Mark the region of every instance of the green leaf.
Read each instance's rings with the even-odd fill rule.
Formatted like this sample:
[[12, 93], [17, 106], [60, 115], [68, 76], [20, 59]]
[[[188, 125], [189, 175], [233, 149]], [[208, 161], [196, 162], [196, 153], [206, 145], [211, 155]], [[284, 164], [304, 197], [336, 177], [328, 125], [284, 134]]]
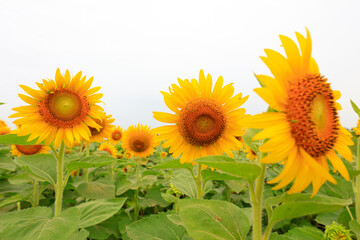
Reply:
[[158, 164], [152, 168], [155, 169], [177, 169], [182, 168], [189, 169], [191, 172], [193, 168], [193, 165], [189, 163], [187, 163], [181, 164], [179, 159], [174, 159], [172, 160]]
[[89, 232], [87, 230], [83, 229], [79, 230], [81, 231], [77, 231], [72, 234], [68, 239], [69, 240], [87, 240], [88, 235], [89, 237]]
[[159, 213], [159, 214], [146, 217], [127, 226], [126, 227], [127, 233], [130, 238], [134, 240], [178, 240], [182, 238], [186, 232], [185, 228], [181, 226], [176, 225], [167, 218], [165, 213]]
[[14, 195], [13, 195], [4, 199], [4, 200], [0, 202], [0, 208], [4, 207], [5, 206], [10, 205], [10, 204], [18, 202], [23, 200], [25, 198], [22, 195], [18, 194]]
[[236, 177], [228, 174], [217, 172], [219, 171], [213, 171], [205, 169], [201, 171], [201, 174], [204, 182], [206, 182], [210, 180], [242, 180], [242, 178]]
[[111, 184], [111, 185], [99, 182], [90, 182], [86, 183], [83, 183], [78, 186], [77, 190], [79, 194], [83, 197], [90, 199], [99, 199], [114, 198], [115, 196], [115, 186]]
[[335, 212], [324, 213], [318, 214], [315, 219], [315, 221], [321, 224], [326, 225], [331, 225], [334, 221], [337, 222], [340, 211], [333, 211]]
[[184, 171], [186, 170], [181, 171], [179, 170], [174, 177], [174, 178], [171, 179], [171, 183], [182, 193], [190, 197], [191, 198], [196, 198], [197, 196], [197, 187], [195, 182], [192, 176], [189, 171]]
[[221, 239], [225, 240], [234, 239], [246, 239], [246, 236], [250, 228], [250, 222], [247, 216], [240, 208], [233, 204], [225, 201], [194, 199], [182, 199], [179, 204], [179, 213], [185, 225], [189, 235], [195, 239], [203, 240], [214, 239]]
[[37, 138], [31, 141], [28, 142], [27, 139], [28, 139], [30, 135], [26, 136], [18, 136], [15, 134], [6, 134], [4, 135], [0, 135], [0, 144], [4, 144], [13, 145], [11, 144], [18, 145], [36, 145]]
[[245, 133], [242, 137], [243, 141], [244, 139], [245, 144], [249, 146], [254, 152], [256, 152], [258, 151], [258, 147], [259, 141], [256, 141], [252, 140], [255, 135], [261, 131], [263, 130], [261, 129], [255, 129], [250, 128], [246, 129]]
[[73, 161], [67, 164], [66, 167], [69, 172], [73, 171], [73, 170], [89, 168], [95, 168], [103, 166], [110, 164], [115, 161], [116, 161], [116, 159], [110, 156], [94, 156], [94, 155], [75, 161]]
[[161, 195], [161, 191], [160, 190], [164, 187], [160, 186], [158, 186], [148, 189], [147, 193], [145, 197], [139, 200], [139, 205], [142, 207], [153, 207], [157, 205], [158, 205], [163, 208], [168, 206], [169, 204], [169, 202], [165, 201]]
[[0, 105], [2, 105], [6, 103], [0, 102]]
[[351, 100], [350, 101], [353, 109], [360, 117], [360, 110], [358, 106]]
[[15, 239], [19, 240], [38, 239], [46, 239], [67, 240], [78, 227], [77, 226], [80, 220], [80, 213], [78, 209], [74, 208], [71, 208], [66, 210], [58, 216], [50, 218], [48, 214], [41, 216], [37, 214], [34, 216], [28, 215], [23, 218], [18, 218], [18, 220], [12, 224], [7, 226], [1, 235], [1, 240], [10, 240]]
[[[119, 229], [119, 222], [123, 220], [123, 219], [122, 215], [116, 214], [104, 221], [96, 225], [86, 228], [89, 232], [89, 239], [120, 239], [121, 235]], [[113, 235], [113, 237], [109, 236]]]
[[360, 236], [360, 224], [355, 220], [351, 220], [349, 223], [349, 225], [352, 231], [358, 236]]
[[120, 195], [124, 193], [130, 189], [131, 189], [133, 185], [134, 185], [136, 184], [126, 179], [122, 179], [119, 183], [118, 181], [116, 192], [116, 195]]
[[16, 167], [16, 166], [12, 158], [1, 155], [0, 158], [0, 169], [2, 169], [10, 171], [15, 171]]
[[57, 177], [56, 166], [57, 162], [53, 155], [47, 154], [35, 154], [37, 155], [24, 156], [20, 157], [15, 160], [15, 163], [21, 167], [32, 175], [36, 177], [49, 182], [54, 185], [56, 184], [56, 175]]
[[313, 227], [303, 226], [305, 227], [301, 227], [295, 228], [291, 230], [287, 233], [284, 235], [289, 236], [289, 239], [294, 240], [324, 240], [324, 233], [320, 230], [314, 227]]
[[80, 228], [84, 228], [92, 226], [102, 222], [117, 213], [121, 208], [125, 202], [127, 198], [115, 198], [111, 199], [103, 199], [86, 202], [75, 207], [80, 210], [81, 214], [81, 217], [79, 225]]
[[222, 171], [232, 175], [235, 176], [243, 178], [249, 182], [250, 183], [252, 183], [260, 174], [260, 170], [261, 170], [259, 166], [255, 164], [242, 162], [237, 162], [233, 159], [229, 157], [221, 155], [217, 156], [211, 156], [199, 158], [195, 160], [194, 161]]
[[295, 193], [296, 194], [285, 195], [282, 199], [282, 204], [274, 209], [271, 218], [270, 222], [274, 224], [279, 221], [308, 215], [336, 211], [352, 203], [350, 199], [348, 200], [331, 197], [326, 196], [316, 195], [311, 199], [311, 194], [307, 194]]

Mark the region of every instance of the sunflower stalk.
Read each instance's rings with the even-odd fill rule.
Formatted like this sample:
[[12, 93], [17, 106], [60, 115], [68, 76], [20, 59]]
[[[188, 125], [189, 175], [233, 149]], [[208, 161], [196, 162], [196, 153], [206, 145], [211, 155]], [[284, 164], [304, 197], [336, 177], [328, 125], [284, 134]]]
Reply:
[[139, 208], [138, 200], [139, 194], [139, 187], [138, 185], [140, 181], [140, 165], [141, 167], [139, 160], [137, 160], [136, 167], [136, 186], [137, 186], [134, 197], [135, 204], [134, 211], [134, 221], [136, 221], [138, 220]]
[[196, 183], [197, 189], [197, 197], [198, 199], [202, 199], [203, 197], [203, 187], [201, 173], [202, 168], [200, 162], [197, 166], [197, 174], [195, 178], [194, 179]]
[[64, 185], [63, 174], [63, 160], [64, 156], [65, 146], [64, 142], [62, 140], [59, 150], [55, 155], [56, 151], [52, 146], [52, 150], [57, 161], [57, 181], [55, 187], [55, 216], [57, 216], [62, 213], [61, 212], [63, 196]]
[[[84, 168], [84, 183], [88, 183], [88, 178], [89, 174], [88, 169], [87, 167], [85, 170]], [[88, 142], [86, 145], [86, 157], [89, 157], [90, 155], [90, 145]]]
[[33, 198], [32, 207], [34, 207], [34, 208], [38, 206], [39, 202], [39, 191], [38, 186], [39, 188], [39, 182], [36, 180], [34, 180], [33, 183]]

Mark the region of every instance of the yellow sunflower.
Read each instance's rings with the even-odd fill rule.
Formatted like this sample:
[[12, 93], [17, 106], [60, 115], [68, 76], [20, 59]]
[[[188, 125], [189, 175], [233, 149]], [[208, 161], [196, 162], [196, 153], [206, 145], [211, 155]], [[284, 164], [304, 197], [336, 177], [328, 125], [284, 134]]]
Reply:
[[128, 159], [130, 159], [132, 156], [133, 155], [129, 152], [124, 152], [126, 153], [122, 156]]
[[98, 149], [100, 151], [107, 151], [111, 156], [116, 157], [117, 157], [117, 151], [114, 146], [115, 145], [110, 144], [112, 143], [103, 142], [102, 145], [101, 143]]
[[150, 155], [154, 152], [154, 148], [158, 145], [158, 141], [156, 141], [155, 137], [155, 133], [151, 130], [149, 126], [141, 124], [136, 125], [138, 126], [131, 126], [124, 132], [123, 141], [123, 147], [126, 151], [125, 156], [126, 158], [130, 158], [126, 155], [129, 153], [133, 156], [141, 158], [144, 158]]
[[169, 151], [175, 158], [181, 155], [180, 163], [190, 162], [200, 157], [225, 153], [233, 157], [232, 150], [236, 151], [241, 147], [241, 143], [235, 137], [244, 135], [244, 129], [239, 123], [245, 114], [245, 108], [238, 108], [247, 100], [248, 96], [242, 97], [241, 93], [234, 95], [234, 87], [230, 84], [223, 86], [223, 79], [220, 75], [213, 88], [212, 79], [209, 73], [206, 78], [202, 69], [199, 75], [199, 82], [195, 79], [190, 80], [186, 79], [184, 80], [178, 79], [179, 86], [173, 83], [169, 89], [170, 93], [162, 92], [166, 106], [175, 114], [160, 112], [153, 112], [155, 119], [162, 122], [172, 124], [154, 129], [159, 134], [159, 141], [167, 140], [163, 145], [165, 148], [171, 147]]
[[22, 126], [18, 135], [23, 136], [31, 134], [28, 141], [38, 138], [37, 143], [44, 141], [47, 146], [54, 141], [55, 148], [57, 148], [63, 140], [66, 146], [71, 147], [74, 141], [80, 142], [83, 139], [89, 140], [90, 134], [89, 126], [98, 129], [101, 127], [93, 119], [101, 119], [103, 110], [98, 104], [103, 94], [99, 93], [100, 87], [89, 88], [93, 81], [93, 76], [86, 81], [86, 76], [82, 77], [82, 72], [77, 73], [72, 79], [67, 69], [63, 76], [58, 68], [55, 75], [55, 80], [51, 79], [47, 80], [44, 79], [42, 83], [36, 83], [40, 90], [36, 90], [23, 85], [19, 85], [30, 97], [19, 93], [19, 97], [30, 105], [13, 108], [18, 112], [10, 116], [15, 118], [20, 117], [20, 119], [15, 120], [14, 123]]
[[1, 120], [0, 121], [0, 135], [9, 134], [11, 130], [10, 129], [7, 125], [5, 121]]
[[340, 98], [340, 92], [332, 90], [326, 78], [320, 74], [317, 63], [311, 56], [312, 42], [308, 29], [306, 39], [302, 34], [296, 33], [300, 48], [300, 52], [295, 42], [285, 36], [280, 36], [287, 58], [275, 51], [267, 49], [265, 51], [267, 57], [261, 57], [270, 70], [274, 77], [262, 75], [256, 75], [264, 87], [253, 90], [261, 97], [276, 111], [259, 114], [248, 118], [243, 122], [246, 127], [264, 129], [253, 138], [254, 140], [263, 139], [270, 139], [259, 148], [260, 152], [271, 153], [260, 160], [264, 163], [271, 163], [284, 162], [284, 169], [278, 176], [268, 183], [280, 182], [273, 189], [279, 189], [294, 181], [288, 193], [302, 192], [310, 183], [313, 187], [313, 196], [317, 193], [319, 189], [327, 180], [336, 184], [335, 179], [329, 174], [328, 159], [332, 165], [334, 171], [338, 171], [345, 179], [349, 180], [349, 175], [346, 168], [337, 153], [341, 154], [347, 161], [352, 161], [352, 154], [348, 146], [353, 144], [348, 131], [340, 125], [337, 110], [341, 109], [340, 105], [334, 101]]
[[167, 153], [165, 152], [161, 152], [160, 155], [160, 156], [163, 160], [167, 155]]
[[245, 145], [245, 149], [244, 152], [247, 153], [246, 158], [247, 158], [251, 161], [255, 160], [257, 157], [257, 155], [249, 146]]
[[20, 156], [25, 155], [33, 155], [43, 153], [47, 154], [48, 152], [49, 154], [50, 149], [48, 146], [40, 145], [12, 145], [10, 150], [12, 154], [12, 155], [20, 157]]
[[111, 143], [115, 145], [120, 143], [123, 133], [123, 129], [119, 126], [117, 126], [113, 128], [111, 133], [108, 139]]
[[354, 130], [356, 135], [359, 136], [360, 136], [360, 120], [359, 118], [357, 125], [358, 126], [352, 129]]
[[106, 115], [104, 112], [104, 116], [100, 119], [95, 119], [95, 122], [101, 126], [101, 128], [99, 129], [94, 128], [90, 126], [89, 127], [91, 133], [90, 142], [102, 142], [105, 138], [108, 139], [110, 138], [111, 133], [113, 126], [111, 123], [112, 123], [116, 120], [114, 118], [110, 118], [113, 116], [111, 115]]

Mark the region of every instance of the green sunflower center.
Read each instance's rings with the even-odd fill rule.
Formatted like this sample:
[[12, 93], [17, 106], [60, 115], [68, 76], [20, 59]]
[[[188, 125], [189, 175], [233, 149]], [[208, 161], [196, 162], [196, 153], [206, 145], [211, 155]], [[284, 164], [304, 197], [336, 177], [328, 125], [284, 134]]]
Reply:
[[335, 107], [333, 94], [327, 79], [317, 74], [308, 74], [302, 79], [298, 81], [290, 87], [287, 111], [287, 117], [291, 127], [291, 132], [296, 141], [296, 144], [304, 149], [309, 154], [313, 157], [318, 157], [323, 156], [334, 147], [338, 135], [339, 123], [337, 112]]
[[216, 142], [221, 136], [226, 126], [226, 119], [224, 114], [222, 111], [222, 106], [215, 101], [211, 99], [205, 98], [200, 98], [194, 100], [190, 102], [180, 111], [178, 124], [179, 132], [184, 138], [187, 142], [193, 145], [200, 146], [204, 146], [212, 144]]

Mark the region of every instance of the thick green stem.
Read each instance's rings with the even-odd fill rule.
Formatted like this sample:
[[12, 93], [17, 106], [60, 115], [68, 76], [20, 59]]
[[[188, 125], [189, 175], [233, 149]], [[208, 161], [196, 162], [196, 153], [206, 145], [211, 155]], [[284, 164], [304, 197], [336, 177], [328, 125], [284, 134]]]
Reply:
[[[355, 201], [356, 219], [359, 224], [360, 222], [360, 175], [357, 175], [356, 178], [356, 186], [355, 197]], [[358, 137], [357, 142], [357, 155], [356, 164], [356, 168], [359, 172], [360, 168], [360, 141]]]
[[62, 142], [58, 153], [57, 164], [57, 180], [55, 188], [55, 216], [57, 216], [62, 213], [61, 212], [63, 195], [64, 184], [63, 173], [63, 162], [65, 146], [63, 142]]
[[38, 188], [39, 182], [36, 180], [34, 180], [33, 183], [33, 201], [32, 205], [33, 207], [37, 207], [39, 203], [39, 192]]
[[[84, 182], [87, 183], [88, 183], [88, 178], [89, 174], [88, 169], [89, 168], [84, 169]], [[87, 143], [86, 148], [86, 157], [89, 157], [90, 155], [90, 145], [91, 144]]]
[[198, 199], [202, 199], [203, 197], [203, 192], [202, 181], [201, 172], [202, 168], [200, 162], [197, 166], [197, 174], [195, 180], [197, 188], [197, 197]]
[[21, 202], [17, 202], [17, 211], [20, 211], [21, 209]]
[[267, 227], [266, 228], [265, 232], [262, 239], [265, 240], [269, 239], [271, 234], [272, 229], [274, 225], [273, 223], [269, 223]]
[[140, 181], [140, 168], [141, 166], [138, 159], [136, 166], [136, 184], [137, 186], [134, 197], [135, 204], [134, 211], [134, 221], [137, 221], [139, 212], [139, 206], [138, 202], [139, 188], [138, 184]]

